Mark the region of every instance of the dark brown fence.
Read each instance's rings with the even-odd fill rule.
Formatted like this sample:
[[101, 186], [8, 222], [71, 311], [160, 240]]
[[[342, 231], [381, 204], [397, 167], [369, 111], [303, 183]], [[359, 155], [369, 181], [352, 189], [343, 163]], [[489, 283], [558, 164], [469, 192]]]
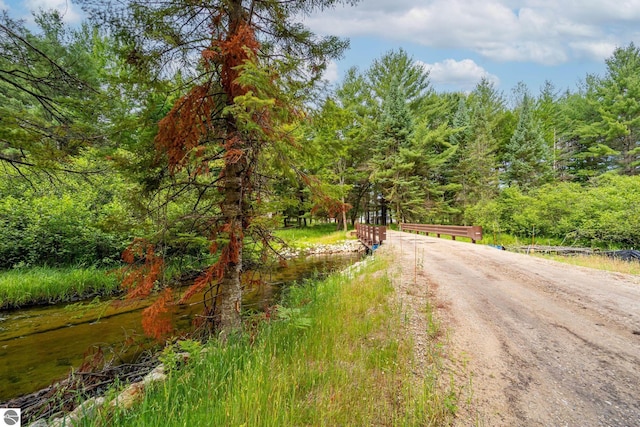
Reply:
[[410, 224], [404, 223], [400, 225], [400, 231], [411, 231], [419, 233], [424, 233], [428, 236], [430, 232], [438, 237], [445, 235], [451, 236], [454, 241], [456, 237], [466, 237], [471, 239], [472, 243], [476, 243], [476, 241], [482, 239], [482, 227], [478, 226], [461, 226], [439, 225], [415, 224]]
[[364, 224], [356, 224], [356, 234], [359, 240], [368, 247], [371, 248], [375, 245], [380, 245], [386, 238], [386, 227], [382, 226], [376, 226]]

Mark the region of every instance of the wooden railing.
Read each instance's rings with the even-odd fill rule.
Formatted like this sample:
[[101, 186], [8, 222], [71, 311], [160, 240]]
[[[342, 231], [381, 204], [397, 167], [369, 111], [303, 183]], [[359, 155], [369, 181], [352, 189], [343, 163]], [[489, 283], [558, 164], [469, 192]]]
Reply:
[[356, 224], [356, 234], [359, 240], [369, 248], [379, 245], [386, 239], [386, 227], [382, 226], [376, 226], [365, 224]]
[[436, 234], [436, 236], [445, 235], [451, 236], [454, 241], [456, 237], [466, 237], [471, 239], [472, 243], [476, 243], [476, 241], [482, 239], [482, 227], [478, 226], [461, 226], [441, 225], [411, 224], [404, 223], [400, 225], [400, 230], [404, 231], [429, 234], [429, 233]]

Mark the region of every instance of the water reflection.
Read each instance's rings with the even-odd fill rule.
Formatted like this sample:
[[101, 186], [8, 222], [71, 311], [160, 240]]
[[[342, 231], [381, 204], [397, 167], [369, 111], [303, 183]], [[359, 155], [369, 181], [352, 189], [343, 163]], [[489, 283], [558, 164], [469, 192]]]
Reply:
[[[0, 312], [0, 402], [25, 394], [36, 391], [67, 375], [71, 369], [80, 365], [85, 355], [99, 347], [109, 357], [115, 355], [122, 363], [153, 343], [141, 334], [141, 311], [150, 302], [141, 302], [123, 307], [108, 301], [93, 300], [80, 303], [34, 308], [10, 312]], [[264, 278], [266, 283], [246, 290], [243, 305], [245, 310], [261, 310], [270, 305], [277, 303], [283, 289], [296, 281], [311, 277], [316, 274], [343, 268], [357, 260], [358, 254], [335, 254], [291, 260], [286, 268], [281, 269]], [[174, 314], [174, 324], [183, 330], [190, 327], [195, 316], [201, 312], [202, 305], [182, 305]], [[192, 301], [202, 300], [202, 296], [195, 296]]]

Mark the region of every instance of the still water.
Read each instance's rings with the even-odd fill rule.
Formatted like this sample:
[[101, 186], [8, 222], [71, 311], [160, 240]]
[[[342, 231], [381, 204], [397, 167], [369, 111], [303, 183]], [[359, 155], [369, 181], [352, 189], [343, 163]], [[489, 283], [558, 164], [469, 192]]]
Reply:
[[[115, 300], [97, 300], [5, 312], [0, 311], [0, 402], [39, 390], [68, 375], [71, 370], [80, 366], [84, 357], [99, 348], [108, 357], [112, 356], [123, 363], [153, 343], [142, 335], [141, 312], [150, 302], [139, 302], [122, 306]], [[354, 253], [313, 256], [289, 261], [287, 267], [274, 272], [264, 279], [266, 284], [246, 290], [243, 305], [244, 309], [260, 310], [267, 306], [277, 303], [282, 290], [296, 281], [343, 268], [358, 260], [359, 255]], [[179, 331], [188, 331], [191, 327], [194, 317], [203, 310], [200, 304], [180, 306], [173, 314], [173, 323]]]

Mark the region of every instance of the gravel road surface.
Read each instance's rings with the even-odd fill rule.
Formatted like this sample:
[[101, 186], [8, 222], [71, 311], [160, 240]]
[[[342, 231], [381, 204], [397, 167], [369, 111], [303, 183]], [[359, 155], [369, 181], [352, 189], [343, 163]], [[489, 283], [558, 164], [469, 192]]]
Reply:
[[532, 256], [506, 252], [486, 246], [389, 231], [388, 240], [381, 248], [395, 254], [401, 274], [397, 284], [398, 294], [410, 311], [411, 325], [419, 353], [426, 340], [424, 306], [429, 301], [447, 332], [447, 351], [461, 391], [459, 425], [516, 426], [640, 426], [640, 277], [572, 266]]

